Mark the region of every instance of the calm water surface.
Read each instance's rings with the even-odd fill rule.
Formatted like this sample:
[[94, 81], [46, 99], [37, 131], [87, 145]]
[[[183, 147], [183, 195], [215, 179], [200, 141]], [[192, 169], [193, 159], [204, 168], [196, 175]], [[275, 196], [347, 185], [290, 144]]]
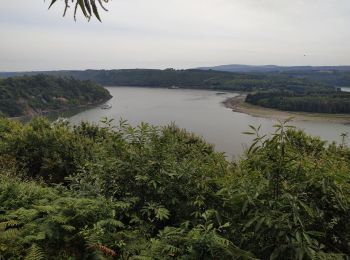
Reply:
[[[127, 119], [132, 125], [136, 125], [142, 122], [146, 122], [156, 125], [166, 125], [174, 121], [180, 127], [204, 137], [209, 142], [215, 145], [217, 150], [225, 152], [229, 158], [236, 157], [242, 154], [243, 149], [251, 141], [251, 137], [241, 133], [248, 130], [248, 125], [261, 126], [262, 132], [271, 132], [276, 121], [272, 119], [254, 117], [246, 114], [234, 112], [230, 109], [225, 108], [221, 102], [228, 98], [238, 94], [226, 92], [220, 95], [215, 91], [176, 89], [161, 89], [126, 87], [106, 87], [114, 97], [106, 103], [112, 105], [112, 109], [104, 110], [99, 107], [94, 108], [78, 113], [70, 118], [71, 122], [76, 123], [83, 121], [99, 122], [102, 117], [114, 118], [117, 122], [120, 118]], [[350, 132], [350, 125], [318, 122], [294, 122], [293, 124], [311, 134], [330, 141], [340, 141], [339, 135], [344, 132]]]

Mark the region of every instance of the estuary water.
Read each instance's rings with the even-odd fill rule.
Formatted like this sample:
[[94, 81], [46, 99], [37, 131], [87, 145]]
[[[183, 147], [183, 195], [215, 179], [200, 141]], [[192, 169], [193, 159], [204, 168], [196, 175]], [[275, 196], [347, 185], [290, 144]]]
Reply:
[[[210, 143], [214, 144], [217, 151], [225, 152], [229, 159], [237, 158], [242, 154], [244, 149], [251, 141], [251, 136], [244, 135], [242, 132], [249, 130], [249, 125], [261, 126], [261, 133], [271, 133], [276, 120], [267, 118], [254, 117], [243, 113], [234, 112], [230, 109], [224, 107], [222, 103], [226, 98], [235, 96], [239, 94], [234, 93], [219, 91], [176, 89], [142, 88], [134, 87], [106, 87], [114, 97], [105, 104], [111, 105], [111, 109], [101, 109], [101, 107], [90, 108], [73, 116], [69, 119], [73, 124], [82, 121], [98, 122], [104, 117], [116, 120], [116, 124], [122, 118], [128, 120], [132, 125], [136, 125], [142, 122], [146, 122], [155, 125], [166, 125], [173, 122], [178, 126], [205, 138]], [[292, 124], [315, 136], [319, 136], [324, 140], [340, 142], [340, 133], [350, 132], [350, 125], [322, 122], [302, 121], [304, 122], [293, 122]]]

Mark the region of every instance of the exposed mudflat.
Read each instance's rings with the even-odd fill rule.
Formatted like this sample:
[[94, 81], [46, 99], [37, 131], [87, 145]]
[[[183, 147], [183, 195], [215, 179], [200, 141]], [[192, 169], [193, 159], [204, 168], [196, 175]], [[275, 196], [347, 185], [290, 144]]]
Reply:
[[317, 121], [335, 123], [350, 124], [350, 115], [346, 114], [331, 114], [315, 113], [299, 112], [295, 112], [283, 111], [274, 109], [266, 108], [250, 104], [245, 102], [246, 94], [242, 93], [240, 95], [226, 99], [223, 103], [227, 108], [231, 108], [233, 111], [248, 114], [252, 116], [270, 118], [282, 120], [292, 117], [294, 121]]

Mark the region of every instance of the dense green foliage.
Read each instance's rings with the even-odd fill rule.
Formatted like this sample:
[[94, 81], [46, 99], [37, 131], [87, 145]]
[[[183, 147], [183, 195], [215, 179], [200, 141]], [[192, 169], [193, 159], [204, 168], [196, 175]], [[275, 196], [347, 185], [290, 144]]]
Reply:
[[0, 79], [0, 113], [10, 117], [28, 115], [39, 114], [54, 110], [66, 109], [72, 107], [83, 106], [100, 103], [107, 100], [111, 97], [108, 91], [103, 88], [103, 87], [89, 81], [82, 81], [71, 78], [60, 78], [52, 76], [42, 75], [38, 75], [34, 76], [26, 76], [2, 79]]
[[251, 126], [254, 142], [240, 161], [230, 163], [203, 140], [174, 126], [156, 127], [144, 124], [134, 128], [123, 121], [115, 128], [112, 121], [106, 120], [99, 126], [88, 123], [72, 126], [62, 121], [52, 123], [40, 118], [24, 124], [4, 119], [0, 120], [0, 258], [7, 259], [232, 259], [345, 259], [350, 253], [350, 228], [348, 221], [350, 214], [350, 150], [344, 145], [326, 144], [284, 124], [277, 125], [275, 133], [270, 137], [260, 136], [258, 130]]
[[334, 86], [338, 86], [349, 87], [350, 85], [350, 71], [348, 70], [341, 71], [337, 70], [333, 70], [330, 68], [326, 70], [314, 71], [301, 71], [303, 70], [295, 71], [285, 72], [281, 74], [287, 75], [291, 77], [304, 78], [314, 81], [321, 82], [325, 84], [333, 85]]
[[276, 66], [274, 65], [260, 66], [242, 65], [233, 64], [229, 65], [223, 65], [211, 67], [204, 67], [200, 69], [209, 70], [244, 73], [253, 74], [277, 74], [284, 75], [289, 77], [298, 78], [303, 78], [311, 80], [330, 85], [347, 87], [350, 86], [350, 66]]
[[[97, 70], [75, 71], [61, 71], [41, 72], [50, 75], [73, 77], [82, 80], [89, 80], [103, 85], [112, 86], [134, 86], [157, 87], [171, 87], [190, 88], [215, 89], [241, 91], [252, 91], [276, 89], [303, 91], [320, 91], [333, 90], [332, 86], [302, 78], [296, 78], [281, 74], [248, 74], [198, 70], [178, 70], [170, 69], [162, 70], [140, 69], [133, 69], [131, 70]], [[13, 74], [4, 74], [5, 77]], [[36, 74], [34, 72], [26, 74]]]
[[319, 92], [315, 93], [309, 92], [303, 93], [299, 93], [292, 91], [270, 91], [268, 92], [260, 92], [252, 94], [247, 94], [246, 102], [257, 105], [270, 108], [274, 108], [282, 110], [293, 111], [315, 112], [318, 113], [350, 113], [350, 93], [344, 92]]

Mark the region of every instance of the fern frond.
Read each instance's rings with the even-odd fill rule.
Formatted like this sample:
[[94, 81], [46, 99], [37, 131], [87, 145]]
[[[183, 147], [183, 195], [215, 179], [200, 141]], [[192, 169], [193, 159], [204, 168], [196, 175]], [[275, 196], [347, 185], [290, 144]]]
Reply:
[[11, 219], [0, 223], [0, 230], [5, 230], [11, 228], [16, 228], [20, 226], [20, 222], [16, 220]]
[[54, 207], [50, 205], [42, 205], [38, 206], [35, 206], [33, 207], [41, 213], [45, 213], [48, 214], [53, 212], [55, 211], [55, 207]]
[[68, 232], [72, 232], [76, 230], [77, 229], [73, 226], [69, 225], [64, 225], [60, 226], [66, 231]]
[[6, 230], [0, 233], [0, 240], [3, 241], [11, 241], [16, 239], [19, 234], [20, 233], [18, 229], [12, 228], [7, 230]]
[[41, 247], [36, 244], [33, 244], [30, 249], [29, 249], [27, 254], [25, 258], [25, 260], [42, 260], [46, 259], [45, 256], [45, 255]]
[[105, 226], [120, 228], [124, 228], [125, 226], [122, 222], [114, 219], [105, 219], [107, 220], [102, 220], [97, 223], [97, 226], [105, 227]]
[[68, 218], [64, 216], [60, 215], [56, 215], [52, 217], [51, 220], [56, 223], [63, 225], [67, 224], [68, 220]]

